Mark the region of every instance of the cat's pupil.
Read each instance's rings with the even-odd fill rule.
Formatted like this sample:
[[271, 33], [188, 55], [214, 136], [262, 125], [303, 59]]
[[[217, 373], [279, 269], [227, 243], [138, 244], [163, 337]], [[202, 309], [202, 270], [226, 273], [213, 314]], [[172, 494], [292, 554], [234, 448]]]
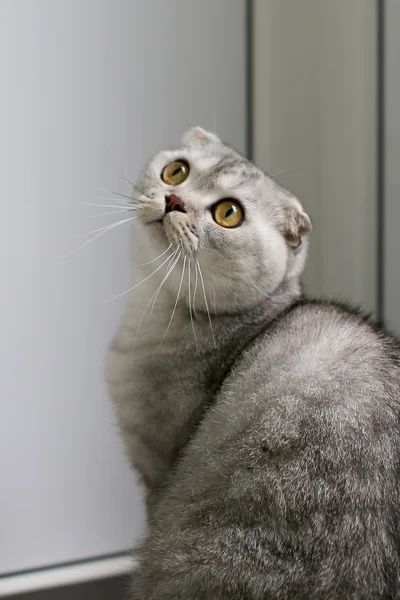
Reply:
[[178, 167], [173, 171], [172, 176], [173, 177], [177, 175], [182, 171], [182, 167]]
[[225, 216], [225, 218], [227, 218], [234, 212], [234, 208], [232, 207], [231, 207], [226, 211]]

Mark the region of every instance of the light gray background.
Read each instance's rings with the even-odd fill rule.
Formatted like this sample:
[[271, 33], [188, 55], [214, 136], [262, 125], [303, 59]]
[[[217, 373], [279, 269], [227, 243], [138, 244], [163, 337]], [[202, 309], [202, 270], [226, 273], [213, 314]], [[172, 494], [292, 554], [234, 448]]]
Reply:
[[86, 216], [108, 211], [84, 206], [80, 202], [95, 202], [101, 187], [127, 192], [122, 174], [135, 178], [141, 165], [158, 148], [175, 143], [188, 125], [197, 124], [214, 129], [240, 150], [245, 151], [245, 20], [243, 0], [204, 0], [197, 2], [154, 0], [0, 0], [0, 187], [2, 214], [0, 221], [1, 330], [0, 425], [0, 573], [5, 573], [129, 549], [142, 529], [143, 513], [138, 489], [124, 459], [103, 380], [103, 362], [106, 346], [116, 327], [125, 299], [104, 305], [103, 301], [129, 287], [131, 280], [128, 246], [129, 227], [122, 225], [68, 258], [61, 257], [83, 242], [76, 235], [112, 222], [113, 216], [90, 220]]
[[399, 34], [400, 22], [400, 3], [396, 0], [385, 0], [384, 73], [385, 86], [384, 93], [385, 128], [384, 135], [384, 185], [385, 189], [383, 233], [384, 259], [384, 313], [385, 321], [400, 336], [400, 190], [400, 71], [399, 67], [400, 47], [400, 38]]

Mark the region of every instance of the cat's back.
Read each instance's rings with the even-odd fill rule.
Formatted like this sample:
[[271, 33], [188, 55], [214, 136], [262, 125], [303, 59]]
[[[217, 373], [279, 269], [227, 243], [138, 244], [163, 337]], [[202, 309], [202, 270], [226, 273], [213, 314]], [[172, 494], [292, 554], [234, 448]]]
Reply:
[[399, 347], [397, 342], [361, 317], [336, 305], [304, 302], [295, 306], [264, 331], [243, 354], [228, 377], [177, 466], [175, 474], [155, 516], [155, 537], [146, 551], [149, 560], [170, 560], [180, 574], [179, 585], [199, 589], [206, 585], [235, 592], [220, 597], [285, 600], [289, 598], [316, 599], [328, 598], [391, 599], [400, 597], [399, 527], [400, 401]]
[[216, 401], [199, 430], [199, 441], [214, 447], [214, 440], [229, 439], [240, 453], [254, 453], [254, 444], [268, 448], [270, 453], [291, 452], [296, 456], [296, 448], [321, 449], [327, 457], [328, 440], [334, 453], [348, 452], [349, 461], [357, 449], [365, 448], [366, 453], [387, 443], [393, 453], [400, 449], [400, 344], [370, 320], [337, 304], [307, 301], [302, 301], [270, 325], [243, 354], [226, 380]]
[[344, 407], [345, 398], [352, 404], [365, 401], [373, 391], [374, 395], [384, 395], [400, 385], [400, 344], [395, 338], [387, 334], [371, 320], [338, 304], [312, 301], [301, 301], [270, 325], [242, 356], [227, 383], [235, 382], [238, 386], [244, 385], [247, 392], [263, 396], [289, 393], [302, 394], [304, 399], [320, 399], [324, 405], [334, 407], [336, 400]]
[[[308, 301], [299, 303], [266, 329], [240, 357], [205, 416], [187, 451], [187, 460], [204, 458], [205, 473], [215, 470], [215, 463], [228, 477], [242, 465], [249, 472], [256, 467], [260, 476], [274, 477], [279, 473], [264, 468], [282, 462], [279, 468], [280, 475], [286, 467], [300, 474], [307, 460], [320, 455], [330, 465], [323, 468], [342, 468], [345, 460], [356, 472], [363, 452], [366, 459], [363, 474], [367, 467], [372, 474], [382, 461], [394, 468], [400, 449], [400, 343], [367, 319], [336, 304]], [[205, 447], [215, 460], [207, 462]]]

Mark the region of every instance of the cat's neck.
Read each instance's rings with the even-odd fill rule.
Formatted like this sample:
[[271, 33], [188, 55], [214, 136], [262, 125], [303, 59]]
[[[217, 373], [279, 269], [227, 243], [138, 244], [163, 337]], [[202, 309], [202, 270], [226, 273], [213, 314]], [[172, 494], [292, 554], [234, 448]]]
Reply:
[[134, 309], [130, 314], [135, 316], [132, 327], [136, 329], [135, 344], [144, 348], [154, 356], [196, 354], [199, 360], [204, 356], [209, 360], [210, 356], [228, 352], [229, 347], [239, 348], [246, 344], [270, 323], [276, 319], [301, 297], [302, 293], [299, 281], [285, 279], [271, 296], [263, 295], [258, 303], [234, 313], [219, 313], [210, 306], [209, 311], [204, 310], [190, 311], [185, 303], [175, 303], [175, 299], [166, 293], [157, 299], [155, 306], [147, 309], [144, 300], [134, 299]]

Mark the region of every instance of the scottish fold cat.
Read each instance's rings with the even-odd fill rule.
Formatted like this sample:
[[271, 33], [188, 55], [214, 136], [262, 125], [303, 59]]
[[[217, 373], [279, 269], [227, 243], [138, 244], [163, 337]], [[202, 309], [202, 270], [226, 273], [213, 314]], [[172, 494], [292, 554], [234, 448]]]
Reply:
[[133, 191], [131, 208], [136, 214], [134, 241], [136, 258], [141, 264], [141, 284], [132, 289], [129, 305], [109, 352], [108, 381], [126, 452], [145, 485], [149, 527], [146, 538], [137, 551], [137, 566], [132, 581], [132, 599], [145, 600], [345, 600], [400, 599], [399, 563], [400, 355], [398, 342], [369, 320], [335, 303], [310, 301], [304, 298], [299, 280], [306, 258], [311, 221], [296, 198], [214, 135], [196, 127], [187, 131], [178, 150], [160, 152], [146, 167]]

